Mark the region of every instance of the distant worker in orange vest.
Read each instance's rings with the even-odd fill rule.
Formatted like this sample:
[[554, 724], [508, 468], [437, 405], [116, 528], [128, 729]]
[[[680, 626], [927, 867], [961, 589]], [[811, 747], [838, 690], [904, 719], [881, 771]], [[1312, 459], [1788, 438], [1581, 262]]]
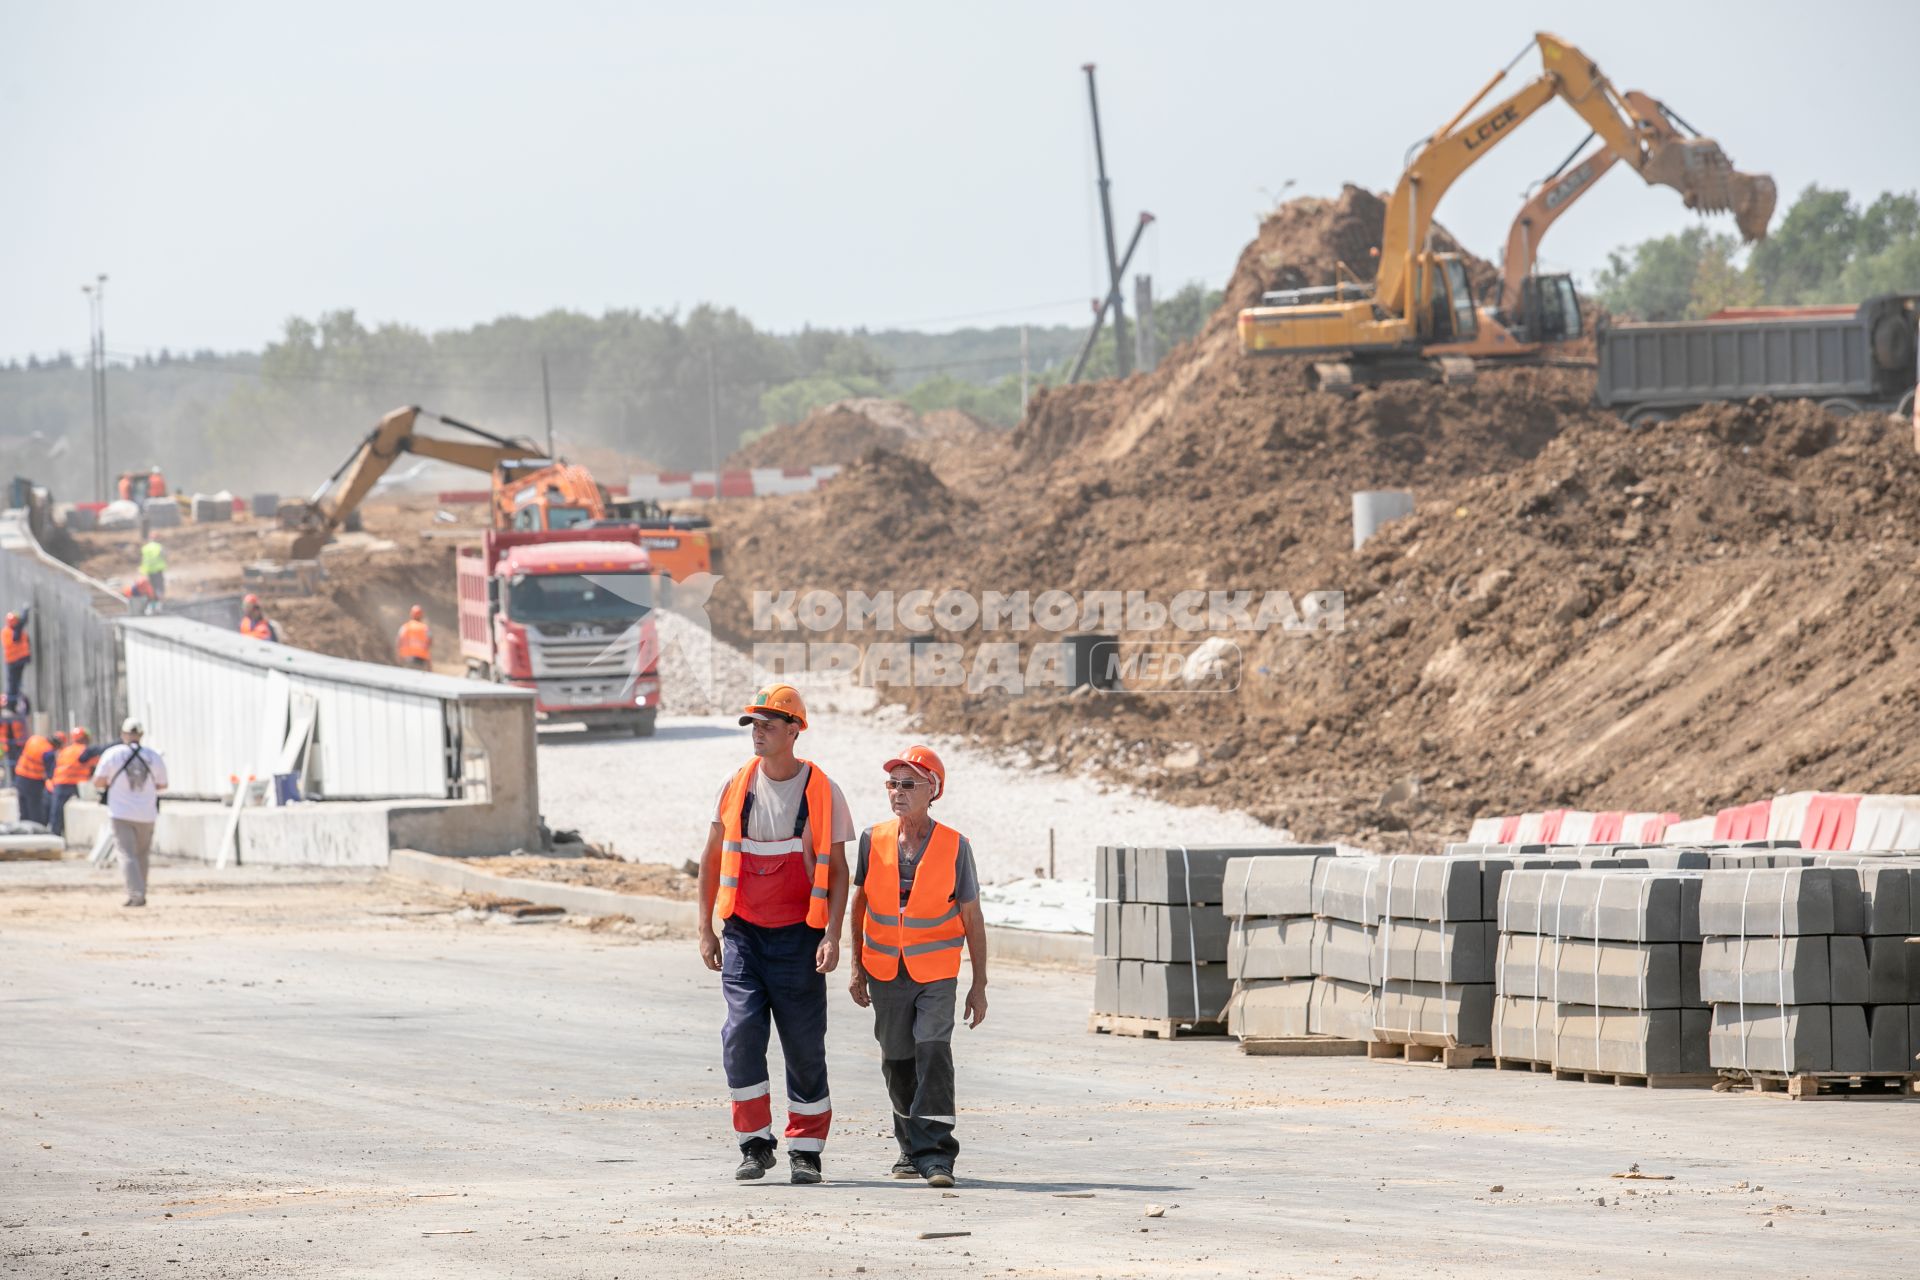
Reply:
[[167, 488], [161, 469], [156, 465], [151, 468], [148, 480], [147, 496], [149, 500], [162, 498], [167, 495]]
[[16, 702], [20, 694], [23, 673], [32, 656], [32, 648], [28, 625], [30, 609], [6, 614], [4, 626], [0, 626], [0, 661], [4, 661], [5, 671], [4, 698], [9, 703]]
[[243, 615], [238, 626], [241, 633], [262, 641], [277, 642], [281, 639], [278, 626], [265, 616], [263, 608], [257, 595], [247, 594], [243, 602]]
[[411, 607], [409, 621], [402, 624], [397, 636], [397, 654], [401, 664], [423, 670], [431, 670], [431, 634], [421, 606], [415, 605]]
[[[790, 1182], [814, 1185], [822, 1180], [821, 1154], [831, 1127], [825, 1036], [827, 1024], [826, 975], [837, 967], [847, 883], [845, 843], [855, 835], [850, 812], [840, 789], [816, 766], [795, 756], [795, 741], [807, 725], [804, 703], [790, 684], [761, 688], [739, 719], [750, 726], [754, 756], [722, 787], [700, 863], [698, 942], [703, 963], [721, 973], [727, 1013], [722, 1030], [723, 1065], [731, 1100], [732, 1128], [742, 1156], [735, 1179], [757, 1180], [776, 1163], [767, 1054], [770, 1026], [778, 1028], [785, 1065]], [[724, 923], [724, 947], [712, 924], [716, 913]]]
[[20, 753], [30, 733], [24, 699], [9, 698], [0, 703], [0, 751], [10, 780], [16, 768]]
[[49, 774], [48, 759], [56, 750], [56, 741], [42, 734], [36, 733], [27, 738], [14, 765], [14, 778], [20, 819], [45, 825], [47, 820], [46, 803], [47, 797], [46, 786]]
[[862, 833], [853, 880], [853, 955], [849, 990], [856, 1005], [873, 1008], [899, 1153], [891, 1175], [897, 1179], [924, 1178], [930, 1187], [954, 1186], [953, 1166], [959, 1147], [953, 1136], [956, 1108], [951, 1041], [963, 942], [971, 960], [972, 982], [964, 1004], [968, 1027], [980, 1026], [987, 1013], [985, 932], [972, 849], [964, 835], [931, 819], [929, 805], [945, 793], [945, 767], [931, 748], [916, 745], [886, 763], [888, 798], [895, 817]]
[[145, 577], [136, 577], [127, 587], [125, 592], [130, 613], [136, 615], [147, 615], [158, 611], [158, 602], [150, 583]]
[[64, 836], [64, 811], [67, 804], [76, 794], [80, 785], [88, 782], [93, 772], [93, 762], [105, 748], [90, 746], [88, 730], [77, 726], [69, 735], [67, 744], [55, 753], [51, 775], [52, 789], [49, 818], [46, 824], [53, 835]]

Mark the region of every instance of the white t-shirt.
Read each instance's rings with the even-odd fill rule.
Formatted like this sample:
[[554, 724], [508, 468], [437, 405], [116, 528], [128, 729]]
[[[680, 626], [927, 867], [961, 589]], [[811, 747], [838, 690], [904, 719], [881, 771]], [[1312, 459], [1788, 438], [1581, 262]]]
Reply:
[[135, 746], [123, 743], [110, 748], [97, 760], [93, 776], [102, 785], [111, 784], [107, 793], [107, 807], [111, 819], [149, 823], [157, 821], [159, 787], [169, 784], [163, 759], [153, 748], [143, 745], [138, 746], [139, 758], [134, 760]]
[[[809, 770], [803, 766], [792, 778], [782, 781], [770, 780], [763, 767], [755, 772], [753, 798], [744, 835], [749, 840], [783, 840], [794, 836], [793, 824], [803, 798]], [[847, 803], [838, 784], [829, 778], [832, 800], [832, 843], [847, 842], [855, 838], [856, 832]], [[723, 806], [730, 779], [721, 786], [715, 802], [715, 821], [724, 822]], [[810, 836], [814, 816], [810, 813], [802, 834]]]

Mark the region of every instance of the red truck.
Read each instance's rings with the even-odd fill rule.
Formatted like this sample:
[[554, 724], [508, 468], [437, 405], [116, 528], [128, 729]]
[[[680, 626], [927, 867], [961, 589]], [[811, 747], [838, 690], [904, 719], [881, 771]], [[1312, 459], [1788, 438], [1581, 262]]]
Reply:
[[540, 723], [622, 728], [642, 737], [652, 735], [660, 703], [659, 646], [650, 606], [653, 565], [638, 528], [582, 528], [544, 531], [486, 531], [482, 547], [462, 547], [456, 559], [461, 649], [472, 677], [533, 689]]

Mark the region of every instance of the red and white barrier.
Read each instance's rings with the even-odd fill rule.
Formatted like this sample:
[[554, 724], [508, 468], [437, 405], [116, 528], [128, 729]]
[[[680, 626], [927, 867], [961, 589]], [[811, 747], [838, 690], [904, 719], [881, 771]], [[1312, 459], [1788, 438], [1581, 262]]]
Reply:
[[1472, 843], [1572, 845], [1622, 843], [1635, 844], [1738, 843], [1763, 840], [1796, 841], [1805, 849], [1822, 852], [1920, 849], [1920, 795], [1870, 795], [1797, 791], [1724, 808], [1713, 814], [1683, 821], [1676, 813], [1557, 810], [1474, 819], [1465, 838]]
[[820, 466], [674, 472], [635, 474], [630, 481], [627, 492], [633, 499], [682, 500], [769, 496], [813, 491], [843, 469], [837, 463]]

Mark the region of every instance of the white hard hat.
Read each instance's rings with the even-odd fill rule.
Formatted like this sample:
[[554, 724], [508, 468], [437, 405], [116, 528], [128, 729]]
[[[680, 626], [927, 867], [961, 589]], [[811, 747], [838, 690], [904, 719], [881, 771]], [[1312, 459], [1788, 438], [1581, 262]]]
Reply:
[[143, 726], [137, 718], [129, 717], [122, 722], [121, 733], [137, 736], [143, 735]]

